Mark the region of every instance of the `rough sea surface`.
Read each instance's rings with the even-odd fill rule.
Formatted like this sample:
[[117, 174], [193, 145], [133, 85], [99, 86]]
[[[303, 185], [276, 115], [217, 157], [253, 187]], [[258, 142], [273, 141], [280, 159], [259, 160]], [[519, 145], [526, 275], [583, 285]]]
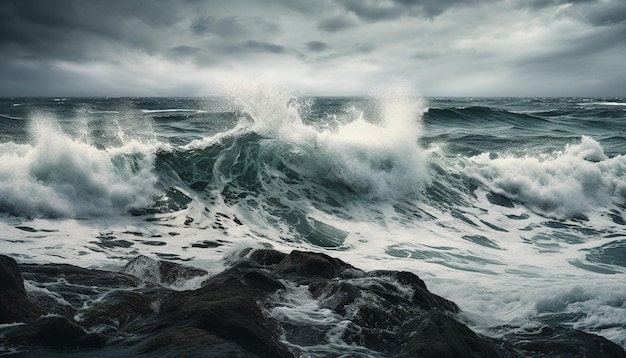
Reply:
[[[534, 331], [544, 326], [570, 327], [601, 335], [626, 348], [626, 98], [419, 98], [402, 89], [367, 98], [299, 98], [285, 91], [251, 86], [221, 98], [0, 98], [0, 252], [24, 263], [68, 263], [84, 267], [116, 270], [139, 254], [219, 272], [244, 247], [269, 247], [287, 252], [296, 249], [324, 252], [366, 270], [387, 269], [411, 271], [419, 275], [433, 292], [459, 304], [464, 322], [485, 336], [500, 337], [512, 331]], [[281, 313], [288, 319], [333, 322], [332, 317], [315, 317], [316, 303], [302, 292], [286, 299]], [[182, 281], [174, 285], [179, 289], [193, 288], [199, 283]]]

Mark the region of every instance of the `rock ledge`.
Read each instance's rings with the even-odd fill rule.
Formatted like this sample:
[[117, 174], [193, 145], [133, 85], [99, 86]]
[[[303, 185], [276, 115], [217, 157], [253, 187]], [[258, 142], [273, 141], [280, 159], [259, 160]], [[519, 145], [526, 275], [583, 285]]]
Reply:
[[[454, 318], [460, 308], [453, 302], [429, 292], [424, 282], [414, 273], [394, 271], [363, 271], [333, 257], [319, 253], [296, 251], [287, 254], [272, 250], [258, 250], [250, 253], [224, 271], [205, 280], [200, 289], [183, 291], [173, 290], [171, 285], [181, 280], [208, 277], [205, 271], [170, 262], [153, 260], [144, 256], [135, 257], [121, 272], [93, 270], [58, 264], [18, 264], [11, 258], [0, 255], [0, 324], [0, 354], [14, 352], [24, 357], [107, 356], [214, 357], [261, 357], [328, 356], [333, 354], [316, 353], [308, 348], [337, 345], [354, 351], [357, 356], [430, 357], [518, 357], [531, 356], [554, 357], [626, 357], [621, 347], [601, 337], [570, 329], [547, 328], [535, 335], [506, 336], [503, 341], [480, 336]], [[294, 287], [304, 289], [310, 300], [315, 300], [318, 311], [330, 313], [345, 329], [279, 318], [271, 313], [281, 309], [281, 297], [286, 298]], [[24, 287], [24, 278], [35, 288], [27, 291]]]

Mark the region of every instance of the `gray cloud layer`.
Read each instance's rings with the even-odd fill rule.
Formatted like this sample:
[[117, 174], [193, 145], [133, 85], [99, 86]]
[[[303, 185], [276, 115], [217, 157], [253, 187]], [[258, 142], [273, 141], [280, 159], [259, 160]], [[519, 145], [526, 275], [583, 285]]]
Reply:
[[269, 1], [236, 0], [232, 1], [164, 0], [157, 2], [142, 0], [87, 1], [79, 0], [4, 0], [0, 12], [0, 96], [155, 95], [199, 95], [216, 93], [228, 83], [253, 79], [273, 85], [282, 85], [304, 94], [329, 95], [365, 94], [375, 88], [402, 81], [411, 83], [424, 95], [479, 96], [626, 96], [626, 2], [619, 0], [464, 0], [275, 0]]

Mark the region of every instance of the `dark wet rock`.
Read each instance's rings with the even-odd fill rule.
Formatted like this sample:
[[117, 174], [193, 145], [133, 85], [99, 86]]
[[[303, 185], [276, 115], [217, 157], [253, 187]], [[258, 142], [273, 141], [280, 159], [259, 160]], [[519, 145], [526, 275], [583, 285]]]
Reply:
[[89, 335], [82, 327], [66, 318], [61, 316], [50, 316], [43, 317], [35, 321], [19, 327], [7, 334], [7, 340], [13, 344], [22, 345], [33, 345], [58, 349], [92, 348], [104, 345], [104, 339], [96, 335]]
[[442, 312], [435, 310], [416, 320], [411, 321], [402, 327], [402, 333], [408, 337], [402, 348], [403, 356], [410, 356], [428, 358], [454, 358], [475, 357], [494, 358], [511, 356], [512, 353], [507, 354], [491, 341], [474, 333], [468, 327]]
[[272, 335], [269, 323], [260, 310], [252, 293], [237, 278], [218, 284], [210, 283], [198, 290], [172, 293], [161, 303], [160, 316], [165, 322], [185, 322], [184, 325], [204, 330], [220, 338], [234, 343], [241, 346], [244, 350], [263, 357], [290, 357], [294, 356]]
[[333, 282], [326, 282], [320, 281], [309, 285], [309, 291], [312, 293], [313, 297], [320, 299], [320, 307], [330, 309], [335, 312], [345, 315], [346, 313], [346, 306], [353, 304], [358, 299], [362, 298], [363, 291], [355, 285], [350, 283], [337, 281]]
[[[459, 312], [458, 306], [452, 302], [429, 292], [424, 282], [416, 275], [410, 272], [382, 271], [364, 272], [338, 259], [319, 253], [293, 251], [279, 260], [275, 258], [271, 259], [271, 252], [266, 251], [251, 255], [251, 259], [262, 260], [266, 263], [265, 267], [280, 277], [285, 277], [301, 284], [306, 284], [312, 296], [319, 300], [320, 309], [329, 309], [348, 320], [355, 326], [353, 330], [348, 329], [342, 338], [346, 343], [363, 346], [373, 351], [392, 356], [424, 356], [433, 357], [439, 354], [450, 356], [458, 353], [460, 357], [505, 356], [493, 342], [484, 337], [477, 335], [464, 325], [447, 316]], [[312, 345], [325, 343], [325, 337], [312, 330], [297, 328], [300, 342]], [[450, 340], [453, 335], [456, 341]]]
[[170, 261], [156, 260], [143, 255], [139, 255], [132, 260], [122, 268], [122, 272], [142, 279], [148, 282], [168, 285], [172, 285], [178, 282], [188, 280], [193, 278], [208, 275], [207, 271], [197, 268], [176, 263]]
[[[320, 307], [329, 309], [346, 318], [360, 328], [359, 333], [343, 338], [352, 343], [360, 343], [370, 349], [394, 356], [412, 353], [399, 348], [410, 344], [417, 331], [408, 328], [414, 321], [422, 322], [432, 313], [444, 312], [457, 313], [459, 308], [453, 303], [427, 291], [424, 284], [416, 275], [400, 272], [380, 271], [367, 273], [364, 277], [346, 280], [330, 280], [326, 282], [318, 282], [309, 286], [312, 295], [320, 300]], [[435, 336], [418, 335], [417, 341], [429, 346], [439, 345], [446, 346], [445, 335]], [[472, 339], [482, 340], [463, 325], [457, 324], [468, 329], [459, 333], [470, 333]], [[461, 339], [468, 339], [464, 335], [460, 335]], [[492, 344], [486, 341], [485, 346]]]
[[[4, 333], [9, 344], [33, 347], [33, 356], [53, 354], [52, 350], [69, 354], [96, 347], [108, 350], [117, 345], [125, 355], [166, 356], [250, 357], [292, 357], [293, 355], [275, 336], [273, 326], [263, 315], [257, 303], [257, 298], [285, 287], [273, 275], [253, 261], [243, 261], [206, 281], [202, 289], [176, 292], [167, 287], [151, 284], [153, 278], [137, 270], [148, 282], [123, 273], [84, 269], [68, 265], [21, 265], [33, 285], [42, 288], [31, 293], [32, 299], [46, 309], [45, 313], [55, 314], [24, 325], [10, 327]], [[125, 268], [157, 270], [159, 283], [176, 282], [182, 278], [193, 278], [206, 275], [206, 271], [169, 262], [137, 257]], [[20, 274], [15, 263], [11, 269], [2, 270], [9, 275]], [[12, 284], [20, 289], [21, 277]], [[26, 298], [23, 282], [19, 292]], [[95, 334], [86, 331], [100, 332]]]
[[275, 265], [281, 262], [281, 261], [288, 255], [279, 251], [267, 249], [260, 249], [256, 250], [250, 254], [250, 259], [264, 266], [269, 265]]
[[[174, 358], [199, 356], [204, 357], [236, 357], [247, 358], [260, 357], [257, 355], [243, 350], [236, 344], [218, 337], [205, 330], [192, 327], [183, 327], [169, 330], [149, 340], [147, 344], [140, 349], [141, 356], [150, 357], [161, 357], [165, 358], [170, 357]], [[200, 355], [198, 347], [204, 347]]]
[[[290, 357], [307, 353], [298, 347], [326, 347], [332, 339], [349, 349], [358, 349], [357, 356], [422, 357], [626, 357], [621, 347], [601, 337], [567, 328], [557, 328], [507, 336], [499, 341], [479, 335], [455, 319], [460, 309], [455, 303], [429, 292], [423, 280], [413, 273], [383, 270], [367, 272], [322, 253], [295, 251], [287, 254], [272, 250], [245, 251], [228, 258], [229, 268], [206, 279], [197, 290], [176, 291], [170, 287], [182, 281], [207, 276], [206, 271], [175, 263], [139, 256], [130, 261], [121, 272], [93, 270], [58, 264], [38, 265], [17, 265], [11, 258], [0, 256], [0, 299], [10, 303], [0, 307], [0, 314], [6, 316], [11, 304], [18, 301], [17, 317], [24, 323], [0, 328], [0, 338], [5, 337], [5, 347], [16, 346], [30, 350], [22, 356], [84, 356], [96, 351], [108, 356], [173, 357]], [[285, 319], [271, 313], [284, 307], [285, 301], [294, 291], [315, 299], [320, 311], [330, 312], [342, 325]], [[34, 287], [25, 292], [22, 276]], [[290, 341], [291, 352], [281, 340]], [[319, 355], [339, 356], [333, 353]]]
[[410, 300], [421, 308], [426, 310], [435, 309], [442, 311], [459, 312], [459, 307], [453, 302], [443, 298], [428, 291], [425, 283], [416, 275], [412, 273], [403, 271], [389, 271], [379, 270], [369, 272], [367, 277], [387, 277], [400, 284], [408, 287], [414, 291]]
[[41, 312], [38, 307], [28, 300], [24, 286], [22, 275], [16, 261], [8, 256], [0, 255], [0, 323], [9, 323], [30, 321], [40, 316]]
[[105, 324], [118, 327], [123, 326], [135, 320], [150, 314], [154, 312], [151, 301], [144, 295], [138, 292], [119, 290], [121, 291], [114, 291], [107, 295], [85, 313], [82, 322], [86, 327], [91, 327]]
[[569, 328], [561, 327], [556, 328], [544, 327], [538, 332], [533, 332], [521, 333], [517, 335], [508, 335], [509, 340], [526, 356], [549, 357], [576, 357], [599, 358], [609, 358], [626, 357], [626, 352], [618, 345], [610, 341], [603, 337]]
[[276, 275], [265, 269], [255, 261], [247, 260], [236, 262], [233, 266], [203, 282], [203, 286], [211, 285], [216, 286], [225, 284], [231, 281], [237, 281], [244, 285], [255, 297], [259, 298], [275, 292], [280, 289], [285, 289], [284, 284], [279, 281]]
[[42, 289], [29, 292], [28, 297], [45, 314], [51, 314], [60, 315], [74, 321], [76, 314], [82, 314], [85, 306], [92, 306], [92, 301], [96, 301], [110, 292], [117, 290], [126, 290], [130, 289], [137, 290], [146, 283], [136, 277], [122, 273], [102, 270], [97, 270], [82, 268], [66, 264], [20, 264], [24, 278]]
[[173, 284], [180, 280], [187, 280], [191, 279], [195, 277], [204, 276], [209, 273], [205, 270], [201, 269], [183, 265], [169, 261], [160, 261], [159, 270], [161, 281], [161, 283], [169, 284]]
[[350, 272], [356, 270], [354, 267], [340, 260], [321, 253], [305, 252], [295, 250], [288, 254], [276, 265], [275, 272], [280, 275], [297, 282], [306, 284], [320, 278], [325, 279], [330, 279], [339, 276], [346, 271]]
[[32, 280], [43, 283], [52, 283], [61, 280], [69, 282], [73, 284], [88, 287], [92, 286], [117, 288], [130, 287], [137, 287], [142, 284], [142, 280], [134, 276], [116, 272], [83, 268], [67, 264], [21, 264], [20, 266], [25, 280]]

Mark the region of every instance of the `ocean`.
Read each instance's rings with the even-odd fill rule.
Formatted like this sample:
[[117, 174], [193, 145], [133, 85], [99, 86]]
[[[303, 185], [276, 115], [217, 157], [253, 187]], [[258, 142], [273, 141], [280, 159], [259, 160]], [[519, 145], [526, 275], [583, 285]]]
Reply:
[[[566, 326], [601, 335], [626, 348], [626, 98], [420, 98], [402, 89], [359, 98], [298, 97], [285, 90], [250, 86], [218, 98], [0, 98], [0, 252], [24, 263], [68, 263], [84, 267], [116, 270], [139, 254], [219, 272], [244, 248], [273, 248], [287, 253], [294, 249], [324, 252], [365, 270], [386, 269], [413, 271], [425, 281], [430, 291], [456, 302], [463, 311], [461, 318], [475, 331], [496, 338], [513, 331], [538, 329], [544, 326]], [[292, 320], [312, 314], [315, 302], [292, 307]], [[193, 288], [194, 282], [182, 282], [177, 289]]]

